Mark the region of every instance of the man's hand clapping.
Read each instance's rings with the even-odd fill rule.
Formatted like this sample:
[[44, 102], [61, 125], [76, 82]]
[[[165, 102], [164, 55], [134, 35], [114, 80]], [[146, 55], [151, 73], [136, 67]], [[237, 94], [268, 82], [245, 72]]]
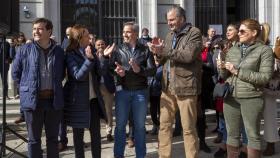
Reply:
[[115, 50], [116, 48], [116, 46], [114, 42], [111, 47], [109, 44], [105, 49], [104, 52], [104, 56], [109, 56], [110, 57]]
[[125, 70], [119, 63], [115, 62], [116, 68], [115, 67], [115, 71], [120, 77], [124, 77], [125, 75]]
[[137, 64], [133, 58], [130, 58], [129, 63], [130, 64], [132, 68], [135, 73], [139, 73], [140, 72], [140, 68], [138, 64]]
[[152, 42], [147, 43], [148, 46], [151, 52], [153, 52], [155, 54], [160, 55], [162, 53], [164, 46], [164, 41], [159, 38], [154, 38]]

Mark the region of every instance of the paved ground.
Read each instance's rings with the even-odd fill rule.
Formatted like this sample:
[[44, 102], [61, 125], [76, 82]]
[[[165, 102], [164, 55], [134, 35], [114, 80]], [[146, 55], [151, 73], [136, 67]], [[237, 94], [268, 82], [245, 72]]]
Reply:
[[[208, 123], [207, 136], [206, 140], [208, 144], [212, 149], [212, 153], [208, 154], [204, 153], [205, 152], [200, 151], [199, 156], [201, 158], [212, 158], [214, 152], [218, 149], [217, 144], [212, 143], [216, 135], [210, 132], [215, 128], [215, 123]], [[113, 158], [113, 143], [107, 142], [105, 135], [105, 127], [103, 123], [101, 128], [102, 138], [102, 158]], [[152, 136], [149, 134], [147, 134], [147, 158], [158, 158], [157, 149], [157, 136]], [[11, 134], [7, 134], [7, 142], [8, 146], [15, 148], [16, 150], [26, 154], [26, 145], [23, 141], [16, 138]], [[178, 158], [184, 158], [184, 150], [182, 137], [176, 137], [173, 141], [173, 156], [171, 157]], [[68, 130], [69, 146], [68, 150], [60, 153], [60, 157], [65, 158], [74, 158], [74, 153], [72, 137], [72, 132], [70, 128]], [[130, 158], [135, 157], [134, 147], [130, 149], [126, 148], [125, 156]], [[22, 126], [11, 126], [14, 128], [22, 135], [26, 137], [26, 129]], [[277, 143], [276, 146], [277, 154], [271, 158], [280, 158], [280, 143]], [[89, 132], [85, 132], [85, 136], [84, 140], [88, 146], [89, 146]], [[85, 150], [87, 158], [91, 157], [90, 147], [88, 147]], [[152, 127], [151, 122], [149, 118], [146, 125], [148, 132]], [[45, 144], [45, 137], [43, 136], [42, 140], [43, 144], [42, 147], [44, 150], [44, 157], [46, 157], [45, 152], [46, 147]], [[14, 158], [18, 158], [20, 157], [11, 153], [7, 152], [9, 154], [5, 157]]]
[[[213, 121], [213, 116], [212, 111], [207, 111], [207, 123], [208, 127], [207, 132], [207, 136], [206, 140], [208, 144], [212, 150], [212, 153], [208, 154], [200, 151], [199, 156], [201, 158], [213, 158], [214, 152], [218, 149], [218, 145], [213, 143], [213, 139], [215, 138], [216, 134], [210, 132], [215, 128], [215, 124]], [[105, 126], [102, 122], [101, 132], [102, 136], [102, 158], [113, 158], [113, 147], [114, 143], [111, 143], [106, 140], [105, 133]], [[10, 133], [8, 133], [7, 138], [7, 145], [13, 148], [22, 153], [26, 154], [27, 148], [27, 144]], [[158, 158], [157, 149], [157, 136], [153, 136], [147, 133], [147, 158]], [[173, 150], [172, 157], [175, 158], [185, 158], [184, 149], [184, 145], [182, 137], [177, 137], [173, 139], [173, 143], [172, 150]], [[75, 157], [74, 154], [73, 141], [72, 136], [72, 132], [71, 128], [68, 128], [68, 133], [69, 145], [68, 149], [60, 153], [60, 157], [65, 158], [71, 158]], [[85, 150], [85, 154], [87, 158], [91, 157], [90, 146], [89, 141], [90, 139], [88, 130], [86, 131], [84, 140], [88, 146]], [[26, 137], [26, 130], [24, 124], [17, 126], [10, 123], [11, 127], [23, 136]], [[135, 157], [134, 148], [126, 148], [125, 157], [131, 158]], [[279, 141], [276, 145], [276, 154], [270, 158], [280, 158], [280, 145]], [[152, 127], [150, 117], [148, 117], [146, 124], [147, 131], [151, 130]], [[7, 158], [19, 158], [19, 156], [14, 154], [7, 151]], [[44, 135], [43, 133], [42, 142], [42, 147], [44, 151], [44, 157], [46, 157], [45, 152], [46, 148]], [[16, 113], [18, 113], [18, 108], [16, 105], [15, 108], [8, 107], [11, 111], [16, 109]], [[13, 118], [7, 119], [11, 123]], [[3, 122], [1, 117], [0, 122]], [[1, 110], [2, 101], [0, 107]], [[280, 123], [279, 125], [278, 127], [280, 127]]]

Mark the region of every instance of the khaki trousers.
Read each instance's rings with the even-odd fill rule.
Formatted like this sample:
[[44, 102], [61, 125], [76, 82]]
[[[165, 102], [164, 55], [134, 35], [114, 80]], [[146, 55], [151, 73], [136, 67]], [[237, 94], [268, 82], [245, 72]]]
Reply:
[[112, 134], [112, 128], [113, 118], [112, 111], [114, 98], [114, 94], [110, 93], [107, 89], [104, 84], [101, 84], [100, 87], [101, 94], [103, 98], [105, 106], [106, 113], [108, 121], [106, 125], [106, 134]]
[[180, 112], [183, 131], [185, 154], [187, 158], [197, 158], [199, 150], [197, 133], [196, 129], [197, 115], [197, 96], [181, 96], [171, 95], [169, 92], [165, 93], [163, 92], [161, 96], [160, 119], [159, 140], [159, 158], [171, 158], [172, 130], [172, 124], [173, 126], [176, 111], [179, 109]]

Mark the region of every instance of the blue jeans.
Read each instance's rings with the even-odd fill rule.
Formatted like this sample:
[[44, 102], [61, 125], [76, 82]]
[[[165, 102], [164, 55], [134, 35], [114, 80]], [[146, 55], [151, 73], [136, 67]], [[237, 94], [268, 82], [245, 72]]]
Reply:
[[117, 157], [124, 157], [124, 153], [126, 142], [126, 126], [129, 115], [129, 112], [132, 112], [133, 121], [134, 125], [135, 151], [136, 149], [136, 158], [144, 158], [146, 154], [146, 142], [145, 123], [147, 111], [148, 97], [148, 91], [149, 90], [146, 89], [142, 90], [121, 90], [117, 92], [115, 97], [116, 101], [115, 109], [116, 123], [115, 133], [114, 156]]

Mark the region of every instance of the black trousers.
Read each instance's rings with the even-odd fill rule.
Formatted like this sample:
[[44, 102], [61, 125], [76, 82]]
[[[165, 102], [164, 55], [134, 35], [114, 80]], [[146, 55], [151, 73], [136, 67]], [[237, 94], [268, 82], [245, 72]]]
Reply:
[[150, 111], [152, 120], [154, 125], [159, 126], [160, 124], [159, 120], [160, 114], [160, 96], [150, 96]]
[[24, 111], [24, 114], [26, 122], [28, 134], [28, 157], [31, 158], [41, 158], [43, 157], [43, 153], [41, 147], [41, 143], [42, 131], [44, 125], [46, 135], [47, 153], [47, 158], [58, 158], [59, 156], [58, 145], [58, 139], [59, 123], [61, 119], [62, 110], [56, 110], [52, 108], [48, 108], [44, 108], [44, 106], [48, 106], [51, 107], [53, 100], [51, 99], [47, 99], [43, 100], [39, 100], [39, 103], [40, 107], [37, 107], [34, 111], [32, 110]]
[[[1, 88], [5, 88], [5, 95], [8, 96], [8, 77], [9, 65], [6, 64], [6, 68], [3, 74], [2, 65], [0, 67], [1, 82], [3, 83], [4, 80], [4, 86]], [[5, 77], [4, 79], [4, 75], [5, 73]], [[1, 64], [3, 63], [0, 63], [0, 65]]]
[[[90, 126], [89, 130], [91, 139], [91, 147], [92, 157], [95, 158], [101, 158], [101, 142], [100, 123], [100, 116], [98, 106], [98, 100], [96, 99], [92, 99], [90, 103], [91, 118], [90, 122]], [[83, 158], [85, 157], [84, 150], [84, 140], [83, 142], [84, 134], [84, 128], [73, 128], [73, 137], [75, 152], [75, 157], [78, 158]]]

